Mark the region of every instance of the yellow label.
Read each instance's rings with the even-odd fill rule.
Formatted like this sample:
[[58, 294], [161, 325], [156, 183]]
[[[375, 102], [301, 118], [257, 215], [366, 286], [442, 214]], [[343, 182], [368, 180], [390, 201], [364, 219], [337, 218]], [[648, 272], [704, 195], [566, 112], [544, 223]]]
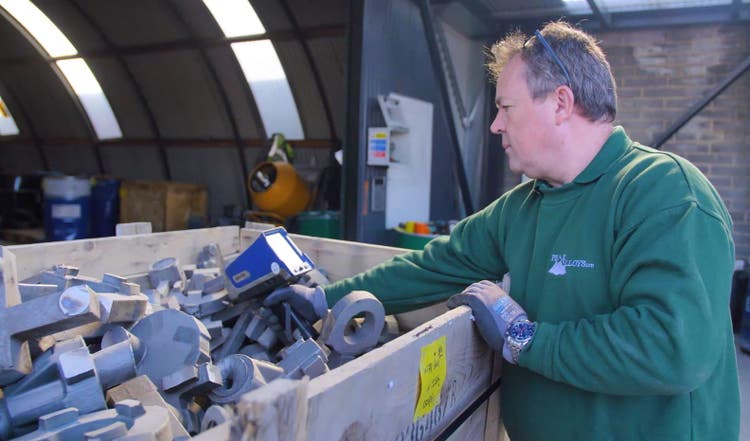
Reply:
[[382, 132], [378, 132], [373, 135], [373, 138], [379, 139], [383, 139], [387, 138], [387, 133]]
[[447, 373], [446, 350], [446, 336], [443, 336], [435, 341], [421, 348], [420, 364], [419, 371], [419, 392], [413, 420], [415, 422], [420, 418], [433, 410], [440, 402], [440, 395], [445, 379]]
[[6, 108], [4, 103], [1, 98], [0, 101], [0, 117], [4, 117], [5, 118], [9, 117], [9, 113]]

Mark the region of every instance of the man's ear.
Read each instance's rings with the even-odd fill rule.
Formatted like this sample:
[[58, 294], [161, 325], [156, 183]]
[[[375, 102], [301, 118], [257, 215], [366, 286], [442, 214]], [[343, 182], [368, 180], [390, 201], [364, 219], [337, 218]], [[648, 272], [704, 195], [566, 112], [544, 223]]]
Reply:
[[555, 101], [555, 123], [560, 124], [570, 118], [575, 113], [575, 99], [572, 91], [570, 87], [566, 85], [562, 85], [557, 87], [553, 93], [553, 97]]

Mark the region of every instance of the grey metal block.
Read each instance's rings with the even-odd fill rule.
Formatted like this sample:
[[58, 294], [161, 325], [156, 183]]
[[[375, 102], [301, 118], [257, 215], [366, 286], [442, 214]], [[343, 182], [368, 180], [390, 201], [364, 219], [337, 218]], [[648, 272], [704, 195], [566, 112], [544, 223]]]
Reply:
[[330, 369], [334, 369], [357, 358], [357, 356], [351, 355], [343, 355], [336, 352], [332, 351], [329, 355], [327, 364]]
[[245, 336], [252, 341], [256, 341], [260, 336], [267, 328], [266, 321], [258, 315], [253, 315], [251, 320], [244, 332]]
[[232, 354], [221, 360], [218, 364], [224, 381], [223, 385], [213, 390], [208, 397], [212, 402], [222, 404], [237, 403], [243, 394], [262, 386], [284, 374], [283, 369], [271, 363], [252, 359], [246, 355], [236, 354]]
[[231, 334], [232, 331], [231, 328], [221, 328], [221, 334], [218, 338], [213, 338], [210, 343], [210, 349], [212, 353], [224, 344]]
[[223, 325], [221, 321], [213, 320], [206, 318], [201, 320], [201, 321], [207, 329], [212, 340], [221, 337]]
[[241, 302], [227, 308], [211, 315], [211, 320], [218, 320], [224, 322], [231, 320], [240, 316], [247, 310], [252, 308], [255, 302], [251, 301], [244, 301], [246, 302]]
[[169, 392], [169, 391], [178, 387], [190, 381], [198, 378], [198, 368], [192, 364], [187, 366], [184, 366], [176, 371], [164, 376], [162, 379], [161, 390]]
[[85, 413], [106, 408], [103, 390], [116, 384], [122, 383], [135, 376], [136, 357], [129, 338], [125, 335], [120, 341], [102, 349], [94, 354], [90, 354], [81, 337], [56, 345], [54, 349], [38, 359], [33, 371], [18, 383], [6, 388], [6, 397], [0, 400], [0, 438], [5, 439], [13, 428], [31, 423], [44, 414], [68, 407], [74, 407]]
[[125, 295], [133, 295], [141, 293], [141, 288], [139, 284], [130, 282], [128, 278], [109, 273], [105, 273], [102, 278], [102, 284], [103, 284], [116, 290], [114, 292]]
[[219, 267], [223, 269], [224, 263], [220, 247], [217, 243], [210, 243], [202, 249], [198, 256], [197, 260], [197, 264], [198, 268], [202, 268]]
[[130, 275], [126, 277], [127, 282], [137, 285], [140, 287], [141, 292], [145, 293], [146, 290], [154, 288], [150, 280], [148, 272], [139, 273]]
[[[143, 439], [151, 439], [157, 441], [172, 441], [173, 437], [170, 427], [168, 412], [164, 409], [157, 406], [143, 406], [140, 402], [132, 400], [126, 400], [116, 404], [115, 409], [103, 410], [95, 413], [85, 414], [74, 408], [67, 408], [42, 416], [37, 430], [15, 439], [18, 441], [69, 441], [94, 440], [109, 441]], [[147, 436], [150, 438], [138, 438], [142, 436]]]
[[104, 323], [125, 323], [134, 322], [140, 319], [145, 315], [149, 300], [147, 296], [140, 294], [125, 295], [121, 294], [102, 293], [97, 295], [100, 303], [101, 311], [101, 321]]
[[285, 372], [284, 378], [301, 379], [304, 375], [308, 375], [312, 378], [328, 371], [326, 364], [328, 359], [325, 350], [321, 347], [312, 339], [296, 341], [292, 346], [285, 348], [281, 353], [283, 358], [278, 364]]
[[180, 267], [179, 262], [175, 257], [169, 257], [159, 260], [152, 265], [148, 275], [153, 286], [157, 286], [162, 282], [167, 282], [170, 288], [174, 283], [180, 281], [184, 284], [186, 279], [186, 276]]
[[216, 353], [213, 354], [215, 360], [219, 360], [231, 354], [237, 353], [237, 352], [242, 345], [245, 338], [245, 331], [252, 318], [253, 314], [250, 310], [247, 310], [238, 318], [227, 340]]
[[86, 324], [99, 321], [100, 317], [100, 305], [95, 293], [85, 286], [73, 286], [60, 293], [41, 297], [0, 310], [0, 370], [0, 386], [8, 385], [31, 371], [31, 362], [27, 340], [42, 337]]
[[275, 331], [271, 328], [267, 328], [256, 340], [258, 344], [268, 350], [275, 346], [278, 341], [278, 337]]
[[384, 319], [384, 324], [383, 329], [378, 340], [378, 344], [384, 344], [397, 338], [401, 334], [397, 319], [394, 315], [386, 315]]
[[33, 284], [19, 283], [18, 288], [21, 298], [22, 302], [28, 301], [40, 297], [56, 293], [60, 291], [56, 284]]
[[241, 354], [246, 355], [256, 360], [272, 362], [273, 359], [266, 349], [259, 344], [255, 343], [242, 347], [239, 352]]
[[161, 385], [164, 377], [181, 369], [185, 366], [192, 366], [210, 361], [210, 336], [205, 326], [198, 319], [179, 311], [167, 309], [153, 313], [143, 318], [133, 326], [130, 332], [140, 339], [141, 343], [145, 348], [145, 354], [142, 360], [138, 363], [137, 370], [139, 375], [145, 374], [157, 385]]
[[229, 422], [235, 417], [231, 407], [227, 406], [211, 405], [206, 411], [201, 422], [201, 432], [203, 432], [219, 425]]
[[[165, 400], [172, 405], [180, 409], [183, 423], [188, 431], [194, 431], [191, 427], [195, 421], [192, 415], [186, 415], [185, 411], [187, 404], [192, 402], [197, 397], [204, 397], [213, 390], [222, 386], [223, 380], [220, 369], [216, 366], [210, 363], [204, 363], [197, 366], [195, 377], [163, 393]], [[191, 375], [186, 372], [185, 377]], [[175, 380], [180, 381], [177, 377]]]
[[203, 291], [208, 294], [220, 291], [225, 289], [226, 284], [224, 276], [218, 276], [213, 278], [206, 280], [203, 287]]

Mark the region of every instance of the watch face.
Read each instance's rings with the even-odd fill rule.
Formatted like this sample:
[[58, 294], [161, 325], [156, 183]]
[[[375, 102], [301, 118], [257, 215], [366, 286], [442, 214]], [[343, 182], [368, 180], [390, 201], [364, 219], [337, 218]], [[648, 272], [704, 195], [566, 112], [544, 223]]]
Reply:
[[536, 325], [534, 323], [524, 320], [512, 324], [509, 330], [509, 336], [517, 341], [524, 341], [530, 339], [534, 334], [535, 329]]

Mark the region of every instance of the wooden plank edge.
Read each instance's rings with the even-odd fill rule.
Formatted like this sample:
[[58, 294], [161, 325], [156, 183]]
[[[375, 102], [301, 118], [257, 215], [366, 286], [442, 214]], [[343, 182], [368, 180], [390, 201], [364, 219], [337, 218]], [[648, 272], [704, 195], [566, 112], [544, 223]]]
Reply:
[[[470, 402], [490, 385], [492, 352], [476, 333], [469, 307], [460, 307], [449, 311], [391, 342], [360, 357], [324, 375], [311, 380], [308, 393], [308, 411], [307, 432], [309, 441], [335, 439], [361, 439], [398, 440], [409, 439], [419, 433], [419, 439], [429, 439], [448, 425]], [[447, 373], [441, 394], [440, 404], [424, 417], [413, 420], [418, 391], [420, 348], [446, 335]], [[473, 433], [462, 433], [463, 439], [481, 439], [484, 431], [484, 417], [482, 413], [469, 428]]]
[[210, 228], [114, 237], [55, 242], [27, 245], [7, 246], [17, 257], [18, 280], [23, 280], [51, 267], [56, 264], [66, 264], [81, 267], [81, 274], [99, 277], [105, 272], [131, 274], [147, 271], [152, 263], [161, 258], [168, 257], [178, 257], [183, 265], [196, 258], [202, 247], [212, 242], [218, 243], [224, 255], [239, 252], [239, 226], [223, 226]]

